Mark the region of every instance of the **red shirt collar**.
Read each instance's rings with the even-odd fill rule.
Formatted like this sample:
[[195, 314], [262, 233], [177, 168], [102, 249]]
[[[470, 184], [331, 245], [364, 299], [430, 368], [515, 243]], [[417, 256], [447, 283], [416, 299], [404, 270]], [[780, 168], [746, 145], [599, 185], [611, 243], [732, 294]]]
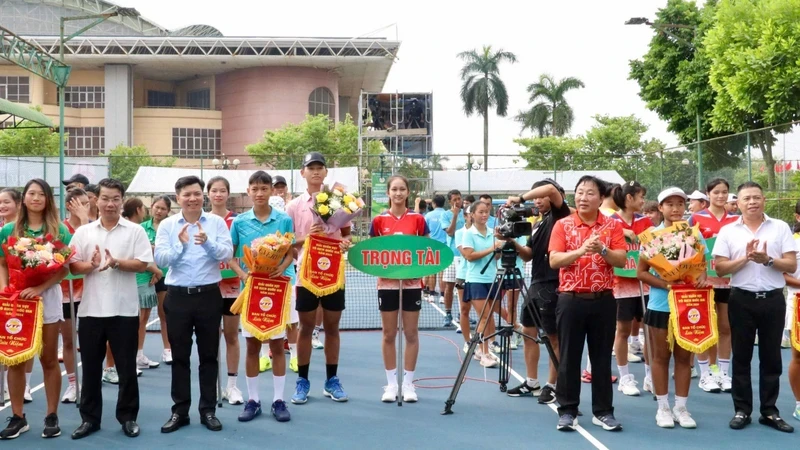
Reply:
[[594, 224], [590, 225], [586, 224], [581, 218], [577, 212], [573, 213], [572, 216], [573, 220], [576, 224], [576, 226], [585, 226], [590, 228], [594, 228], [603, 225], [610, 219], [607, 217], [598, 210], [597, 214], [597, 218]]

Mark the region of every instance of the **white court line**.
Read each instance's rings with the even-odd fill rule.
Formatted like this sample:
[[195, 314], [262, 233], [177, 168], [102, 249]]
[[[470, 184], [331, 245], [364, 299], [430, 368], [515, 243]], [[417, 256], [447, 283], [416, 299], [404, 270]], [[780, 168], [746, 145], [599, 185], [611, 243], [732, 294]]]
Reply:
[[[579, 425], [576, 428], [579, 434], [589, 441], [593, 446], [599, 450], [610, 450], [605, 445], [592, 435], [584, 428]], [[509, 365], [509, 373], [517, 379], [520, 383], [526, 380]], [[434, 308], [444, 317], [447, 314], [434, 302], [429, 303]], [[552, 411], [558, 414], [556, 406], [552, 403], [547, 405]], [[460, 325], [454, 321], [453, 323], [456, 329], [460, 329]]]
[[[44, 383], [43, 383], [31, 388], [31, 394], [40, 390], [44, 387]], [[9, 401], [1, 407], [0, 406], [0, 411], [2, 411], [10, 406], [10, 401]], [[146, 324], [146, 328], [153, 324], [160, 320], [157, 318], [152, 321]], [[67, 372], [65, 369], [61, 374], [61, 377], [66, 376]], [[78, 362], [77, 366], [80, 367], [82, 366], [82, 362]]]

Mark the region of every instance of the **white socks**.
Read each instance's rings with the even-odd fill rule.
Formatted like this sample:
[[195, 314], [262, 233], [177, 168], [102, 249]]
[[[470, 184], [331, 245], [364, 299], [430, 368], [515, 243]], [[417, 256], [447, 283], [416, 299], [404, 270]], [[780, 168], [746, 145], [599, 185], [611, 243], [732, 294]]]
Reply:
[[290, 359], [298, 358], [297, 357], [297, 345], [295, 342], [294, 344], [290, 343], [289, 345], [290, 353]]
[[254, 377], [246, 377], [246, 381], [248, 392], [249, 399], [259, 403], [260, 400], [258, 390], [258, 376]]
[[386, 373], [387, 383], [390, 386], [397, 386], [397, 369], [392, 369], [394, 370], [385, 370]]
[[404, 373], [403, 382], [404, 386], [412, 385], [415, 372], [416, 371], [409, 371], [405, 370]]
[[30, 382], [32, 374], [33, 373], [27, 373], [26, 371], [25, 377], [26, 381], [26, 385], [29, 386], [30, 386]]
[[277, 376], [273, 375], [273, 402], [280, 400], [283, 400], [284, 389], [285, 385], [285, 376]]
[[645, 368], [645, 376], [646, 378], [650, 378], [652, 381], [651, 372], [651, 368], [649, 364], [646, 363], [644, 364]]
[[137, 358], [139, 358], [143, 357], [143, 349], [139, 349], [137, 352]]
[[533, 387], [537, 384], [538, 380], [534, 378], [527, 377], [526, 379], [526, 383], [529, 387]]
[[718, 362], [720, 370], [723, 374], [728, 375], [728, 372], [730, 364], [730, 359], [726, 359], [718, 358]]
[[230, 389], [236, 387], [237, 383], [238, 376], [236, 375], [229, 375], [228, 377], [227, 388]]
[[657, 399], [658, 405], [660, 409], [669, 409], [669, 406], [668, 395], [657, 395]]
[[701, 371], [701, 377], [705, 377], [706, 376], [710, 373], [709, 364], [709, 360], [707, 360], [703, 361], [698, 358], [697, 362], [699, 367]]
[[675, 406], [676, 408], [681, 407], [686, 407], [688, 397], [681, 397], [676, 395], [675, 398]]
[[627, 376], [629, 373], [628, 365], [623, 366], [619, 366], [618, 364], [619, 375], [620, 373], [620, 378]]

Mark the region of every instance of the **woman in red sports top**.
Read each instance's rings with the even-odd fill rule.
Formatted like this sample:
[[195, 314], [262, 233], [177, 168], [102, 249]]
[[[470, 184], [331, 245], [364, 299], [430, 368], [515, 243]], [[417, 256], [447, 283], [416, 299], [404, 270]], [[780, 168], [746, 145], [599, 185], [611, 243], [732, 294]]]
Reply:
[[[373, 219], [370, 228], [370, 237], [401, 234], [405, 235], [428, 236], [429, 232], [424, 216], [408, 209], [407, 204], [409, 193], [409, 187], [407, 179], [401, 176], [393, 176], [387, 181], [390, 209]], [[399, 309], [399, 303], [401, 280], [378, 278], [378, 297], [383, 329], [382, 351], [387, 382], [382, 398], [383, 402], [395, 402], [398, 394], [397, 373], [400, 368], [396, 367], [396, 340]], [[403, 402], [416, 402], [418, 398], [413, 383], [415, 368], [419, 351], [418, 325], [421, 302], [422, 279], [402, 280], [403, 298], [403, 329], [406, 341], [404, 357]]]
[[[634, 330], [638, 341], [638, 330], [644, 314], [644, 307], [642, 303], [639, 281], [635, 278], [631, 278], [615, 276], [614, 281], [613, 293], [617, 303], [617, 309], [616, 318], [617, 322], [614, 347], [620, 378], [618, 389], [625, 395], [638, 396], [640, 392], [636, 385], [635, 377], [628, 369], [628, 362], [638, 362], [642, 360], [633, 352], [629, 352], [628, 339]], [[628, 251], [639, 251], [638, 235], [654, 225], [648, 217], [639, 213], [644, 205], [646, 188], [636, 181], [631, 181], [621, 186], [614, 187], [610, 193], [619, 210], [610, 217], [622, 225]], [[636, 264], [632, 259], [626, 261], [626, 269], [636, 269]], [[649, 366], [646, 362], [645, 380], [648, 380]], [[641, 346], [632, 346], [631, 350], [641, 351]], [[649, 293], [649, 287], [647, 287], [643, 294]]]
[[[713, 277], [709, 276], [708, 281], [714, 288], [714, 298], [717, 310], [719, 341], [717, 345], [711, 348], [706, 352], [697, 355], [698, 363], [701, 371], [699, 387], [707, 392], [729, 392], [731, 388], [731, 379], [728, 372], [731, 352], [731, 333], [728, 315], [728, 299], [730, 295], [729, 278]], [[710, 202], [710, 207], [692, 215], [689, 221], [690, 225], [698, 225], [703, 236], [707, 241], [717, 236], [722, 227], [738, 220], [740, 216], [728, 214], [725, 208], [730, 186], [726, 180], [719, 178], [711, 180], [707, 185], [706, 189]], [[709, 252], [713, 252], [713, 245], [709, 244]], [[710, 268], [714, 269], [714, 263], [712, 259]]]

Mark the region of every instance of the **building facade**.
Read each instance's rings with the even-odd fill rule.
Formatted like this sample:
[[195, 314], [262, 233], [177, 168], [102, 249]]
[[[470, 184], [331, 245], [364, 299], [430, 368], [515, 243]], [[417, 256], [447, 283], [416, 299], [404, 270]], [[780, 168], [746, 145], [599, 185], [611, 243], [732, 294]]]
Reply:
[[[240, 159], [245, 166], [251, 161], [246, 156], [245, 146], [259, 141], [267, 130], [302, 121], [307, 114], [325, 114], [340, 122], [349, 113], [355, 120], [361, 91], [380, 92], [397, 55], [400, 43], [383, 39], [289, 38], [252, 37], [230, 39], [211, 26], [197, 25], [170, 31], [142, 17], [114, 17], [64, 44], [65, 61], [72, 69], [65, 95], [65, 130], [69, 133], [66, 156], [99, 156], [119, 145], [143, 145], [153, 155], [178, 157], [180, 165], [196, 165], [198, 159], [210, 160], [223, 154]], [[104, 1], [78, 0], [0, 0], [0, 25], [55, 56], [59, 54], [59, 18], [113, 11], [118, 6]], [[58, 119], [58, 93], [55, 85], [0, 58], [0, 98], [41, 108], [56, 124]], [[87, 21], [67, 21], [65, 33], [69, 35], [85, 25]]]

